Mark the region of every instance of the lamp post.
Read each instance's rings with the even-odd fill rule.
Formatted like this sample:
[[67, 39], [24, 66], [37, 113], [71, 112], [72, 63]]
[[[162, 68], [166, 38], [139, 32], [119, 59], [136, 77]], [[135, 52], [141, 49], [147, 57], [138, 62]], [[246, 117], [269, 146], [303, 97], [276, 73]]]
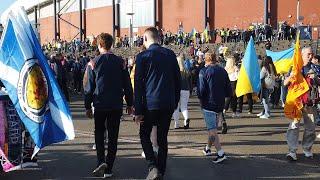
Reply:
[[133, 17], [134, 13], [132, 11], [131, 13], [127, 13], [127, 15], [131, 16], [130, 18], [129, 31], [130, 36], [129, 34], [130, 40], [129, 38], [130, 42], [130, 48], [133, 44], [132, 40], [133, 42]]

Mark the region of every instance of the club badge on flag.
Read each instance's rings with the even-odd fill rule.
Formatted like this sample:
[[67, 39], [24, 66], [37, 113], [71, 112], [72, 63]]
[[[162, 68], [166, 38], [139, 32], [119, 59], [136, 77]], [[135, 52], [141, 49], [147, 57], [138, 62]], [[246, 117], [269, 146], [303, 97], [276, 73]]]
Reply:
[[53, 143], [74, 139], [75, 136], [73, 124], [68, 106], [63, 95], [42, 51], [41, 47], [31, 25], [23, 8], [19, 7], [9, 12], [3, 35], [0, 44], [0, 78], [7, 90], [10, 98], [14, 105], [21, 120], [29, 132], [36, 145], [35, 149], [35, 153], [42, 148]]

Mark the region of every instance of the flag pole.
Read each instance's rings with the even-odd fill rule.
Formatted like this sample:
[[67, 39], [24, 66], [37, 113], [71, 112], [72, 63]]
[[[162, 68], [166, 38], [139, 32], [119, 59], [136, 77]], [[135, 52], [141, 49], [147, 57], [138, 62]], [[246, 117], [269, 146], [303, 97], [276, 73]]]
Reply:
[[297, 20], [296, 18], [297, 22], [297, 26], [300, 26], [300, 0], [297, 0], [297, 18], [296, 16]]

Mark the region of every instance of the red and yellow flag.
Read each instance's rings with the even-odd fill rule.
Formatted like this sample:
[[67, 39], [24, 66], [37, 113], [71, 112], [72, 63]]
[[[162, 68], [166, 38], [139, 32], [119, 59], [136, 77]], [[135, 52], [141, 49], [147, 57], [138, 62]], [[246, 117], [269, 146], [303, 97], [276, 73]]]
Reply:
[[300, 120], [302, 116], [302, 111], [303, 105], [300, 96], [307, 92], [309, 89], [309, 87], [301, 72], [301, 71], [303, 67], [303, 62], [300, 47], [299, 32], [296, 40], [295, 49], [293, 57], [293, 65], [292, 70], [293, 76], [290, 81], [290, 84], [288, 88], [288, 92], [284, 109], [285, 116], [288, 118], [295, 120]]

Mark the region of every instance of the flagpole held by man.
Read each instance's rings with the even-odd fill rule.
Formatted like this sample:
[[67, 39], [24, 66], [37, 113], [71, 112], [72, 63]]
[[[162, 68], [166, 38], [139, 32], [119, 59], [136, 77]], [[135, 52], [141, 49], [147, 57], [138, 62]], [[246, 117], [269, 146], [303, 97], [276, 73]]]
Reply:
[[[284, 80], [284, 85], [288, 87], [288, 93], [285, 104], [284, 111], [286, 117], [292, 120], [289, 125], [286, 136], [289, 148], [289, 152], [286, 156], [288, 160], [293, 161], [297, 161], [297, 152], [299, 141], [299, 134], [300, 122], [303, 118], [305, 128], [303, 136], [302, 143], [303, 152], [306, 158], [312, 158], [313, 156], [311, 149], [316, 137], [315, 132], [315, 118], [316, 110], [310, 96], [311, 91], [308, 87], [313, 85], [310, 83], [315, 83], [320, 86], [319, 80], [315, 74], [312, 69], [312, 65], [311, 61], [313, 55], [311, 47], [307, 47], [303, 48], [301, 54], [300, 45], [300, 38], [299, 40], [300, 33], [298, 32], [293, 59], [293, 65], [292, 70], [289, 77]], [[308, 79], [308, 82], [305, 80]]]

